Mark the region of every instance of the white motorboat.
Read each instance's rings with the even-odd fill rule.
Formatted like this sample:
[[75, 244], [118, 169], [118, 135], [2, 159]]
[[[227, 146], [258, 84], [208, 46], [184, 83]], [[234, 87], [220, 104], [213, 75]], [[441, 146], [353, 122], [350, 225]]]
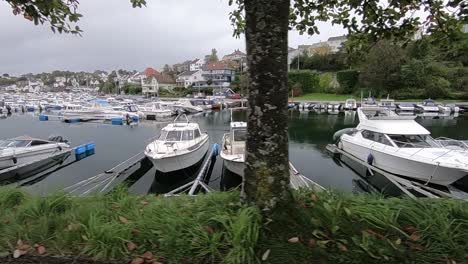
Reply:
[[179, 99], [174, 105], [175, 107], [187, 113], [195, 113], [202, 112], [204, 109], [202, 107], [194, 105], [193, 104], [189, 99]]
[[146, 118], [148, 119], [148, 117], [163, 118], [172, 116], [174, 113], [174, 111], [170, 109], [166, 108], [165, 108], [158, 102], [150, 102], [140, 107], [140, 109], [143, 113]]
[[381, 99], [379, 105], [380, 106], [391, 110], [395, 110], [396, 109], [395, 100], [391, 99], [390, 100], [387, 96], [387, 99]]
[[144, 112], [140, 111], [138, 106], [134, 104], [130, 103], [126, 104], [112, 107], [113, 112], [106, 111], [107, 113], [120, 115], [126, 118], [131, 118], [132, 120], [139, 119], [140, 119], [144, 117]]
[[376, 107], [358, 108], [358, 114], [360, 122], [356, 129], [341, 130], [334, 135], [340, 139], [338, 144], [339, 148], [365, 162], [393, 174], [442, 185], [448, 185], [468, 175], [468, 150], [448, 148], [430, 136], [430, 132], [416, 122], [413, 116], [400, 116], [387, 109]]
[[357, 108], [357, 103], [355, 99], [348, 99], [345, 101], [344, 108], [346, 110], [356, 110]]
[[447, 106], [443, 104], [438, 104], [437, 106], [439, 110], [440, 113], [450, 113], [452, 112], [451, 107]]
[[414, 112], [415, 108], [414, 104], [412, 103], [399, 103], [397, 106], [397, 110], [402, 111], [409, 111]]
[[226, 169], [240, 176], [244, 176], [245, 163], [244, 165], [245, 157], [246, 140], [247, 132], [247, 122], [230, 122], [230, 132], [223, 135], [222, 148], [220, 153], [220, 157], [224, 160], [224, 165]]
[[429, 99], [425, 100], [421, 103], [416, 106], [418, 110], [425, 112], [439, 112], [439, 109], [433, 100]]
[[200, 162], [207, 152], [209, 147], [209, 137], [207, 133], [201, 133], [198, 123], [192, 123], [187, 120], [186, 122], [177, 122], [180, 116], [178, 116], [173, 122], [162, 129], [159, 138], [149, 144], [145, 150], [145, 154], [152, 162], [157, 170], [165, 173], [168, 172], [184, 169], [192, 166]]
[[19, 137], [0, 141], [0, 170], [38, 160], [42, 159], [66, 149], [70, 149], [70, 145], [59, 137], [53, 140], [46, 140], [25, 136]]
[[450, 107], [451, 111], [451, 112], [455, 113], [459, 113], [460, 111], [460, 107], [456, 106], [458, 105], [452, 104], [446, 104], [446, 107]]

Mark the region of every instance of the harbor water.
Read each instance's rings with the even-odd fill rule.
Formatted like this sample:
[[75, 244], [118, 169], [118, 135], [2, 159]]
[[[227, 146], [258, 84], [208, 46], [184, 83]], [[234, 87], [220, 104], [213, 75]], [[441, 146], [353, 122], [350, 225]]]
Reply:
[[[143, 121], [134, 125], [116, 125], [97, 123], [66, 123], [58, 121], [39, 121], [37, 113], [16, 114], [0, 120], [0, 138], [4, 139], [23, 135], [27, 135], [40, 138], [47, 138], [51, 135], [60, 135], [70, 141], [73, 146], [91, 142], [96, 143], [96, 150], [94, 155], [33, 181], [26, 181], [23, 187], [35, 193], [46, 194], [62, 190], [66, 187], [108, 170], [132, 156], [142, 151], [167, 123], [151, 121]], [[358, 119], [356, 111], [351, 111], [335, 113], [289, 110], [289, 137], [290, 159], [297, 169], [304, 175], [326, 188], [333, 189], [344, 192], [361, 192], [366, 189], [359, 183], [362, 179], [358, 173], [330, 156], [325, 149], [327, 144], [334, 143], [332, 139], [334, 133], [343, 128], [356, 126]], [[457, 139], [468, 139], [468, 115], [452, 116], [418, 116], [417, 121], [429, 130], [436, 137], [442, 136]], [[193, 178], [190, 171], [179, 172], [174, 182], [161, 181], [154, 169], [150, 169], [132, 180], [130, 190], [135, 193], [165, 193], [181, 184], [177, 182]], [[228, 110], [207, 112], [191, 116], [191, 120], [200, 124], [201, 129], [208, 132], [211, 142], [220, 144], [224, 133], [228, 132], [232, 113]], [[222, 179], [222, 160], [218, 157], [209, 180], [209, 186], [216, 190], [224, 189], [225, 183]]]

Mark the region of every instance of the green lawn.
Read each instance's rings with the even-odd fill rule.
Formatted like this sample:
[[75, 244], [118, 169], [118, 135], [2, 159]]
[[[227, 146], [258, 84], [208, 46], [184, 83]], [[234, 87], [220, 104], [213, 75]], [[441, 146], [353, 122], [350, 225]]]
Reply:
[[345, 100], [350, 98], [354, 98], [354, 96], [352, 95], [338, 95], [334, 94], [318, 93], [309, 93], [311, 94], [306, 94], [302, 96], [298, 97], [290, 98], [291, 101], [345, 101]]

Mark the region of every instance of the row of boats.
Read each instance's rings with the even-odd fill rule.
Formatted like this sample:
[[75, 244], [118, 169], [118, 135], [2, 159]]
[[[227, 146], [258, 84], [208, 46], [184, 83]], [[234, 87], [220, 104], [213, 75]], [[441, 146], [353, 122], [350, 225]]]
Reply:
[[450, 113], [458, 113], [463, 111], [464, 109], [454, 104], [449, 104], [437, 103], [430, 99], [425, 100], [420, 103], [408, 103], [410, 102], [395, 103], [395, 100], [391, 99], [383, 99], [378, 102], [373, 98], [371, 97], [366, 99], [359, 103], [354, 99], [347, 99], [343, 104], [338, 102], [320, 103], [304, 103], [302, 104], [290, 103], [289, 108], [295, 108], [313, 110], [321, 110], [325, 109], [331, 111], [351, 110], [355, 110], [359, 107], [375, 107], [377, 106], [401, 112], [427, 112]]
[[[430, 132], [415, 121], [415, 116], [402, 116], [384, 107], [368, 107], [357, 108], [360, 124], [355, 128], [350, 128], [338, 131], [334, 136], [340, 149], [369, 164], [395, 175], [435, 184], [444, 185], [449, 185], [468, 175], [468, 143], [464, 141], [442, 138], [435, 139], [430, 136]], [[177, 120], [173, 123], [168, 125], [162, 129], [159, 138], [149, 144], [145, 150], [145, 154], [159, 171], [166, 172], [183, 169], [198, 163], [207, 152], [209, 144], [209, 135], [201, 131], [198, 124], [189, 122], [188, 118], [184, 123]], [[244, 175], [247, 131], [247, 124], [243, 122], [235, 122], [231, 120], [229, 133], [224, 134], [221, 146], [220, 156], [223, 160], [224, 168], [240, 176]]]
[[0, 97], [0, 114], [6, 114], [14, 112], [33, 112], [50, 113], [47, 115], [55, 115], [60, 116], [65, 120], [79, 120], [83, 121], [96, 120], [110, 120], [117, 118], [134, 120], [147, 119], [163, 119], [183, 113], [191, 114], [213, 109], [218, 109], [228, 107], [236, 102], [226, 101], [220, 98], [202, 99], [193, 99], [185, 98], [169, 101], [156, 101], [139, 97], [133, 99], [125, 98], [102, 98], [88, 95], [79, 97], [72, 99], [68, 94], [61, 97], [56, 97], [46, 96], [30, 98], [10, 96], [6, 96]]

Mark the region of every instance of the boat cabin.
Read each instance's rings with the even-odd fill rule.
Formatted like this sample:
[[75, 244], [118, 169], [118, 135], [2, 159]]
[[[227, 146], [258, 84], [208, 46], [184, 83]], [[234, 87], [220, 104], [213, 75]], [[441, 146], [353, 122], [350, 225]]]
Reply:
[[22, 148], [36, 146], [48, 144], [51, 143], [48, 141], [26, 137], [19, 137], [17, 138], [9, 139], [0, 141], [0, 149], [13, 148]]
[[416, 122], [414, 116], [400, 116], [387, 109], [381, 108], [368, 108], [366, 109], [359, 109], [358, 114], [359, 114], [360, 122], [358, 129], [364, 139], [380, 143], [388, 146], [400, 148], [417, 148], [440, 147], [440, 144], [435, 141], [430, 135], [430, 132]]
[[228, 152], [231, 155], [243, 155], [245, 152], [245, 145], [247, 138], [247, 123], [245, 122], [231, 122], [230, 125], [230, 131], [229, 136], [225, 137], [224, 148], [224, 150]]
[[161, 130], [161, 133], [158, 139], [160, 141], [173, 142], [194, 140], [200, 138], [202, 134], [200, 130], [198, 125], [194, 123], [174, 123], [168, 125]]

